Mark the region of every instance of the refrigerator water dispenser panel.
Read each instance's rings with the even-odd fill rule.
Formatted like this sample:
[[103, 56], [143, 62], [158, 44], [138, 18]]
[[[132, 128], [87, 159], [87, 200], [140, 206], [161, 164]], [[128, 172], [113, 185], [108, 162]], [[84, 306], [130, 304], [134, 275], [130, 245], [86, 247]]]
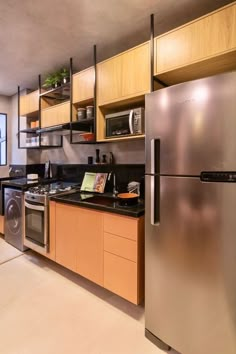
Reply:
[[235, 183], [236, 181], [236, 171], [225, 172], [221, 171], [223, 172], [201, 172], [200, 177], [201, 181], [206, 182], [216, 182], [231, 183]]

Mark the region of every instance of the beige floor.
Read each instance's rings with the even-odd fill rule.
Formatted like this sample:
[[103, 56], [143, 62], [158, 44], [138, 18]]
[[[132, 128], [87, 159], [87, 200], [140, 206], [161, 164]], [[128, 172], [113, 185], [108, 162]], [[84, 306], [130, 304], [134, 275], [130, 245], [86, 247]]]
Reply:
[[21, 252], [14, 247], [12, 247], [6, 242], [4, 240], [0, 234], [0, 264], [4, 263], [12, 259], [21, 255], [22, 255], [22, 252]]
[[[101, 288], [31, 251], [27, 251], [25, 254], [12, 259], [0, 265], [0, 354], [165, 354], [144, 337], [144, 308], [135, 306], [113, 294]], [[2, 249], [6, 250], [6, 245], [0, 244], [0, 255]], [[13, 251], [12, 247], [7, 244], [10, 255]]]

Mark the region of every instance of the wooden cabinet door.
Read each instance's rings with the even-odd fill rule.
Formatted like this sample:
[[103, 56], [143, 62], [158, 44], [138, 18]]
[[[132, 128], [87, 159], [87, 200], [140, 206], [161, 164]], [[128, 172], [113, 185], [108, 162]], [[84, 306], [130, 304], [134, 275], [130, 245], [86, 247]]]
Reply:
[[56, 223], [55, 227], [56, 231], [56, 262], [60, 264], [73, 271], [76, 271], [76, 263], [78, 248], [78, 235], [84, 230], [78, 228], [78, 208], [73, 206], [56, 203]]
[[94, 89], [95, 77], [95, 73], [94, 66], [83, 71], [73, 75], [73, 97], [72, 101], [73, 103], [82, 102], [86, 100], [88, 100], [94, 97]]
[[29, 94], [28, 93], [29, 105], [29, 113], [38, 111], [39, 109], [39, 91], [37, 90], [33, 92]]
[[39, 91], [37, 90], [22, 96], [20, 96], [20, 115], [24, 116], [25, 115], [35, 112], [39, 110]]
[[70, 102], [64, 102], [64, 103], [57, 105], [57, 124], [61, 124], [70, 122]]
[[122, 56], [122, 97], [124, 98], [132, 96], [133, 97], [144, 94], [150, 92], [150, 53], [149, 42], [125, 52]]
[[168, 33], [156, 38], [156, 47], [155, 54], [156, 58], [155, 63], [155, 74], [159, 74], [170, 70], [184, 66], [218, 55], [236, 48], [236, 4], [226, 7], [187, 24]]
[[77, 262], [77, 272], [83, 276], [96, 283], [103, 286], [103, 214], [100, 212], [88, 210], [87, 209], [77, 208], [78, 226], [78, 239]]
[[138, 303], [137, 276], [137, 265], [136, 263], [126, 259], [104, 251], [104, 287], [109, 290], [132, 302], [136, 304]]
[[58, 123], [58, 110], [57, 106], [53, 106], [53, 107], [46, 108], [42, 110], [41, 115], [41, 126], [42, 128], [51, 126], [59, 124]]
[[122, 55], [118, 55], [97, 65], [97, 92], [98, 106], [103, 104], [108, 103], [121, 97], [121, 91], [122, 69]]

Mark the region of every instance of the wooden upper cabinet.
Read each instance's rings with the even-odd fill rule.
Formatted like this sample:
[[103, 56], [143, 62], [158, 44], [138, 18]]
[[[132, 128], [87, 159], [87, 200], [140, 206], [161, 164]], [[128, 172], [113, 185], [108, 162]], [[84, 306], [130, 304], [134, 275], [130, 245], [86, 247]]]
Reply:
[[117, 55], [119, 56], [114, 57], [103, 62], [97, 65], [97, 96], [98, 104], [102, 104], [116, 100], [121, 97], [121, 89], [122, 67], [122, 59], [121, 55]]
[[73, 94], [72, 103], [76, 103], [85, 101], [93, 98], [94, 96], [95, 73], [94, 67], [91, 67], [87, 69], [73, 75]]
[[98, 284], [103, 286], [103, 214], [100, 212], [81, 208], [77, 208], [78, 228], [78, 240], [77, 263], [77, 273]]
[[43, 109], [41, 113], [41, 126], [42, 128], [61, 124], [66, 123], [70, 121], [70, 102], [65, 102], [60, 104]]
[[39, 91], [37, 90], [22, 96], [20, 96], [20, 115], [24, 116], [38, 111], [39, 109]]
[[236, 5], [235, 3], [218, 10], [158, 37], [155, 40], [155, 66], [154, 71], [156, 75], [168, 84], [172, 84], [222, 72], [236, 68]]
[[55, 220], [56, 247], [56, 262], [60, 264], [73, 271], [77, 271], [76, 270], [78, 243], [78, 224], [77, 207], [56, 203]]
[[127, 97], [140, 95], [148, 93], [150, 90], [150, 53], [149, 42], [128, 51], [122, 55], [122, 89], [121, 93], [122, 97], [126, 98]]
[[105, 61], [97, 65], [97, 91], [98, 105], [101, 105], [119, 101], [135, 97], [149, 92], [150, 88], [150, 65], [149, 42], [138, 46]]

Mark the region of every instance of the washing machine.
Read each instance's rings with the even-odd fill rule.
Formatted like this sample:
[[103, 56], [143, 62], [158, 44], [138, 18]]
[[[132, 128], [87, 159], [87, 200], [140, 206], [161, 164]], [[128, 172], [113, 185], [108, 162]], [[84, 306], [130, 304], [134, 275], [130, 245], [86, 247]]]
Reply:
[[21, 251], [25, 251], [27, 248], [23, 244], [23, 216], [24, 218], [23, 211], [23, 192], [19, 190], [10, 188], [5, 188], [4, 193], [4, 209], [5, 213], [4, 222], [4, 227], [5, 241], [12, 245]]

